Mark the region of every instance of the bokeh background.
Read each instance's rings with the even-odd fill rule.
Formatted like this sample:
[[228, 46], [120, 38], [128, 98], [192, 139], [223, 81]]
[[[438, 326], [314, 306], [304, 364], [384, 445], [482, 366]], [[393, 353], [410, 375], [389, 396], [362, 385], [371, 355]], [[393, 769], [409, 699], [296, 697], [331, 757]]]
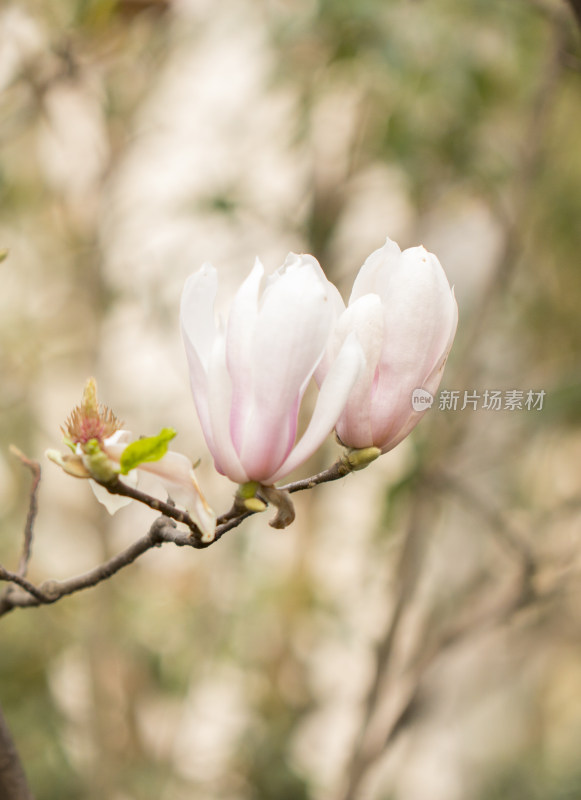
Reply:
[[[581, 47], [574, 15], [563, 0], [87, 0], [3, 0], [0, 12], [0, 245], [10, 253], [0, 267], [0, 562], [12, 569], [18, 561], [31, 477], [7, 451], [10, 442], [44, 464], [32, 573], [34, 581], [76, 575], [120, 550], [148, 529], [153, 512], [132, 505], [111, 519], [84, 483], [67, 477], [43, 458], [45, 448], [60, 446], [60, 428], [90, 375], [97, 377], [101, 398], [139, 435], [176, 427], [176, 448], [201, 461], [199, 478], [218, 512], [229, 507], [234, 486], [214, 473], [193, 409], [177, 319], [181, 287], [187, 275], [209, 259], [218, 267], [224, 303], [258, 256], [273, 271], [290, 251], [313, 253], [347, 298], [357, 268], [389, 236], [405, 247], [421, 243], [438, 255], [455, 287], [460, 309], [459, 332], [441, 387], [451, 391], [546, 391], [542, 410], [432, 410], [408, 440], [363, 472], [296, 497], [297, 522], [283, 533], [271, 530], [267, 513], [253, 518], [205, 552], [185, 551], [165, 545], [101, 586], [42, 609], [18, 609], [0, 619], [0, 700], [38, 800], [557, 800], [581, 797], [581, 432], [581, 269]], [[340, 452], [332, 439], [297, 476], [324, 469]]]

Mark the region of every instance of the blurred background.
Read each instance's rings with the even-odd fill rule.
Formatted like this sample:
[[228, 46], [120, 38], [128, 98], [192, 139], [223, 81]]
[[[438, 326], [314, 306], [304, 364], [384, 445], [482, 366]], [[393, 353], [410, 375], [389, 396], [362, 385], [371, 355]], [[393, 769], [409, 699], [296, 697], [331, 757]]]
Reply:
[[[388, 235], [404, 247], [421, 244], [438, 255], [456, 289], [460, 327], [441, 388], [461, 393], [457, 411], [433, 408], [409, 439], [366, 470], [296, 497], [297, 521], [283, 533], [267, 527], [268, 513], [249, 520], [208, 550], [157, 549], [106, 583], [42, 609], [17, 609], [1, 619], [0, 701], [38, 800], [572, 800], [581, 797], [581, 431], [581, 143], [581, 47], [574, 14], [563, 0], [31, 0], [4, 0], [0, 9], [0, 247], [10, 251], [0, 268], [0, 562], [13, 570], [18, 562], [31, 477], [8, 452], [10, 442], [44, 465], [31, 579], [64, 578], [91, 568], [144, 533], [154, 517], [148, 509], [130, 506], [111, 519], [84, 482], [71, 479], [43, 458], [45, 448], [61, 446], [60, 429], [90, 375], [97, 377], [101, 397], [135, 434], [155, 434], [163, 425], [177, 428], [176, 449], [201, 460], [199, 479], [218, 513], [229, 507], [234, 486], [215, 474], [195, 416], [178, 326], [179, 298], [184, 279], [208, 259], [219, 269], [223, 304], [259, 255], [269, 272], [279, 267], [288, 251], [313, 253], [347, 298], [359, 265]], [[545, 391], [541, 409], [461, 409], [463, 392]], [[333, 440], [296, 474], [302, 478], [332, 463], [340, 451]]]

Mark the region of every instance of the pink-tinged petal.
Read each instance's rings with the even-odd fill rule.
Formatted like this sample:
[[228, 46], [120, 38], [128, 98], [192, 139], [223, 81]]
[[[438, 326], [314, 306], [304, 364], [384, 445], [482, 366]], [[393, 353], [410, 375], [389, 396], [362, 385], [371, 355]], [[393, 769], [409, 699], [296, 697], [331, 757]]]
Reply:
[[399, 262], [401, 251], [397, 243], [387, 238], [384, 246], [375, 251], [368, 257], [356, 276], [349, 302], [349, 306], [359, 298], [370, 293], [376, 293], [385, 300], [387, 294], [386, 279], [391, 268]]
[[163, 458], [155, 462], [147, 462], [140, 465], [138, 470], [147, 472], [154, 475], [161, 480], [169, 496], [179, 505], [185, 507], [202, 532], [202, 541], [209, 542], [214, 539], [216, 524], [216, 515], [207, 502], [200, 489], [190, 460], [180, 453], [169, 451]]
[[188, 362], [191, 390], [194, 401], [204, 436], [211, 452], [214, 452], [215, 448], [212, 430], [209, 402], [208, 377], [206, 370], [199, 357], [197, 351], [184, 334], [184, 345]]
[[355, 334], [351, 333], [347, 338], [321, 386], [316, 405], [308, 427], [298, 443], [278, 470], [270, 477], [269, 482], [275, 482], [291, 472], [313, 454], [319, 447], [335, 425], [347, 401], [349, 394], [365, 366], [365, 356]]
[[243, 467], [251, 479], [264, 480], [280, 466], [292, 447], [296, 433], [298, 407], [306, 386], [323, 354], [334, 318], [334, 312], [327, 288], [308, 259], [301, 258], [287, 265], [267, 285], [260, 300], [259, 311], [253, 333], [252, 358], [238, 369], [233, 378], [235, 403], [233, 407], [233, 434]]
[[216, 325], [214, 315], [214, 307], [217, 290], [217, 271], [211, 264], [205, 263], [198, 272], [194, 273], [187, 279], [181, 296], [180, 315], [181, 324], [184, 337], [195, 351], [203, 366], [207, 369], [209, 357], [212, 351], [214, 339], [216, 335]]
[[317, 259], [311, 255], [307, 254], [288, 253], [283, 265], [271, 279], [275, 279], [276, 275], [285, 271], [292, 267], [309, 265], [312, 269], [315, 275], [324, 287], [327, 295], [333, 307], [337, 319], [345, 309], [345, 304], [338, 289], [327, 277], [324, 272]]
[[382, 298], [385, 310], [384, 344], [379, 365], [379, 379], [372, 400], [372, 424], [374, 443], [379, 446], [393, 438], [407, 421], [411, 392], [422, 384], [446, 351], [451, 331], [457, 317], [457, 306], [444, 272], [436, 257], [420, 247], [404, 251], [398, 263], [392, 263], [385, 281], [386, 294]]
[[228, 318], [226, 337], [226, 352], [227, 366], [232, 385], [232, 411], [229, 424], [233, 443], [238, 452], [241, 448], [247, 419], [252, 410], [251, 371], [248, 366], [254, 361], [253, 345], [259, 307], [259, 295], [264, 279], [264, 268], [257, 257], [253, 269], [236, 294]]
[[212, 445], [207, 441], [213, 456], [217, 470], [235, 482], [240, 483], [248, 482], [249, 478], [243, 467], [232, 440], [231, 431], [231, 416], [234, 412], [232, 405], [232, 385], [226, 362], [226, 345], [224, 332], [220, 331], [215, 340], [212, 354], [210, 358], [208, 378], [208, 402], [212, 435]]
[[213, 441], [208, 400], [208, 391], [207, 372], [214, 341], [217, 334], [214, 316], [214, 306], [217, 290], [217, 271], [209, 264], [204, 264], [202, 268], [187, 279], [181, 298], [180, 316], [183, 339], [189, 366], [191, 386], [194, 400], [204, 435], [211, 450], [213, 449]]
[[385, 329], [384, 348], [381, 361], [407, 371], [413, 369], [421, 380], [445, 350], [454, 317], [457, 312], [456, 303], [444, 272], [437, 258], [422, 247], [408, 249], [403, 252], [398, 262], [392, 263], [383, 280], [384, 292], [381, 296], [385, 311]]
[[236, 293], [228, 316], [227, 335], [227, 368], [237, 383], [237, 372], [252, 356], [253, 333], [258, 314], [260, 292], [264, 278], [264, 269], [258, 257], [252, 270]]
[[458, 307], [456, 302], [453, 287], [452, 289], [453, 304], [451, 317], [449, 321], [450, 328], [448, 338], [443, 352], [433, 365], [431, 370], [422, 383], [422, 387], [434, 395], [440, 383], [453, 343], [456, 333], [458, 322]]
[[[449, 335], [445, 350], [443, 354], [436, 363], [430, 373], [421, 384], [414, 388], [423, 388], [434, 396], [437, 392], [456, 332], [458, 319], [458, 309], [456, 303], [454, 307], [455, 311], [452, 317]], [[418, 423], [427, 411], [417, 412], [411, 408], [411, 393], [410, 396], [410, 412], [407, 419], [396, 433], [388, 440], [383, 443], [382, 452], [387, 452], [399, 444], [413, 429]]]
[[344, 340], [350, 331], [354, 331], [361, 346], [365, 357], [363, 368], [350, 394], [344, 409], [337, 423], [336, 429], [340, 439], [351, 447], [360, 448], [373, 446], [373, 437], [371, 423], [371, 400], [373, 388], [376, 378], [378, 364], [382, 348], [384, 323], [382, 303], [379, 297], [376, 293], [363, 296], [350, 305], [337, 323], [335, 337]]

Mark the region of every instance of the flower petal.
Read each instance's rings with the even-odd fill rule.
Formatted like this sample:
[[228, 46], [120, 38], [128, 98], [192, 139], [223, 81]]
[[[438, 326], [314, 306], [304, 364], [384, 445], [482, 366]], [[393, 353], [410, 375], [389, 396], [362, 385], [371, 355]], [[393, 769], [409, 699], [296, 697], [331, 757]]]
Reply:
[[232, 383], [227, 369], [226, 356], [226, 343], [224, 331], [220, 331], [215, 340], [209, 367], [208, 382], [208, 399], [210, 423], [210, 427], [212, 434], [212, 444], [207, 437], [207, 442], [213, 455], [216, 467], [221, 473], [238, 483], [246, 483], [249, 479], [232, 441], [231, 428], [232, 396]]
[[291, 472], [317, 450], [335, 425], [353, 387], [365, 365], [365, 356], [355, 334], [351, 333], [346, 339], [321, 386], [318, 399], [310, 422], [303, 436], [278, 470], [270, 477], [269, 482], [275, 482]]
[[212, 351], [217, 333], [214, 315], [214, 306], [217, 290], [217, 271], [208, 263], [188, 278], [182, 293], [180, 315], [182, 332], [189, 368], [192, 393], [204, 435], [211, 451], [214, 446], [208, 399], [208, 381], [207, 374]]
[[360, 374], [350, 393], [348, 400], [337, 424], [337, 434], [342, 441], [348, 442], [350, 447], [361, 448], [373, 446], [373, 435], [371, 423], [371, 399], [383, 342], [384, 316], [381, 301], [377, 294], [368, 294], [361, 297], [350, 305], [337, 323], [336, 336], [344, 340], [350, 331], [355, 331], [365, 357], [364, 364]]
[[299, 404], [307, 384], [323, 354], [335, 315], [327, 284], [316, 270], [312, 258], [298, 257], [290, 261], [268, 281], [261, 298], [253, 332], [250, 357], [231, 372], [233, 385], [232, 436], [244, 468], [251, 479], [264, 481], [281, 465], [291, 449], [295, 439]]
[[[216, 525], [216, 516], [202, 494], [197, 482], [191, 461], [183, 454], [173, 451], [169, 451], [158, 461], [142, 463], [137, 469], [130, 472], [128, 476], [123, 476], [123, 482], [136, 487], [139, 473], [145, 472], [155, 476], [161, 481], [169, 496], [179, 504], [186, 508], [202, 532], [204, 541], [212, 541]], [[131, 498], [112, 495], [97, 483], [91, 481], [92, 488], [98, 500], [104, 504], [111, 514], [131, 502]], [[111, 460], [118, 463], [127, 444], [111, 441], [116, 437], [111, 437], [105, 442], [106, 454]]]
[[205, 263], [199, 270], [187, 279], [181, 296], [180, 313], [181, 324], [184, 335], [195, 350], [203, 366], [207, 369], [208, 361], [212, 351], [213, 343], [216, 333], [216, 325], [214, 315], [214, 307], [217, 291], [218, 278], [216, 269], [209, 263]]
[[[451, 323], [449, 336], [445, 351], [442, 356], [421, 384], [413, 388], [423, 388], [434, 396], [440, 383], [447, 360], [452, 346], [456, 331], [458, 319], [458, 311], [457, 304], [455, 303]], [[395, 447], [410, 433], [427, 411], [418, 412], [411, 409], [408, 418], [402, 426], [395, 434], [392, 438], [384, 442], [382, 448], [383, 453], [387, 452]], [[411, 406], [411, 394], [410, 396], [410, 408]]]
[[371, 416], [374, 444], [380, 446], [392, 439], [405, 423], [409, 415], [411, 392], [420, 385], [440, 361], [447, 348], [451, 330], [457, 317], [457, 306], [444, 272], [437, 258], [422, 248], [413, 248], [402, 252], [400, 260], [395, 260], [389, 255], [389, 266], [381, 280], [385, 313], [384, 344], [379, 364], [379, 379], [373, 395]]
[[[132, 502], [131, 498], [126, 497], [109, 493], [103, 486], [90, 478], [89, 482], [92, 490], [97, 500], [104, 506], [110, 515], [114, 515], [119, 510]], [[137, 486], [137, 477], [130, 472], [128, 476], [124, 476], [124, 481], [132, 486]]]
[[356, 276], [349, 301], [349, 306], [359, 298], [370, 293], [378, 293], [383, 300], [387, 300], [388, 290], [385, 284], [388, 280], [389, 272], [393, 265], [398, 265], [401, 254], [398, 244], [388, 238], [384, 246], [375, 251], [368, 257]]
[[138, 470], [153, 474], [161, 480], [169, 495], [177, 504], [185, 507], [202, 532], [204, 541], [208, 542], [213, 540], [216, 526], [216, 514], [209, 506], [199, 487], [191, 461], [184, 455], [174, 451], [169, 451], [163, 458], [156, 462], [143, 463]]

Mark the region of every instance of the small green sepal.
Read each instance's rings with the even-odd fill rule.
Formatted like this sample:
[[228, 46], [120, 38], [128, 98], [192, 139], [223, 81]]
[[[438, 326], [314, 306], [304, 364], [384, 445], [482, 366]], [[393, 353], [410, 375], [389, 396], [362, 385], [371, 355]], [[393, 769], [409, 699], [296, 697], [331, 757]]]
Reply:
[[245, 500], [249, 499], [254, 498], [261, 485], [258, 481], [251, 481], [239, 485], [238, 492], [239, 497]]
[[90, 474], [90, 476], [100, 483], [106, 484], [111, 482], [117, 478], [118, 472], [106, 454], [101, 448], [99, 441], [96, 439], [90, 439], [83, 447], [83, 463]]
[[381, 455], [381, 449], [373, 446], [365, 448], [357, 449], [348, 449], [343, 455], [341, 460], [350, 471], [357, 471], [363, 469], [375, 460]]
[[256, 497], [251, 497], [243, 500], [243, 504], [246, 509], [254, 513], [259, 513], [263, 511], [267, 508], [267, 504], [263, 502], [263, 501]]
[[87, 468], [86, 468], [80, 455], [62, 454], [56, 450], [50, 449], [45, 452], [46, 456], [64, 470], [68, 474], [76, 478], [89, 479], [91, 476]]
[[77, 447], [75, 443], [69, 437], [65, 435], [63, 439], [64, 444], [74, 453], [78, 452], [77, 451]]
[[160, 460], [167, 452], [169, 442], [177, 435], [175, 430], [170, 428], [163, 428], [157, 436], [141, 438], [127, 446], [121, 455], [120, 462], [120, 471], [122, 475], [126, 475], [141, 464], [147, 462], [152, 462]]

